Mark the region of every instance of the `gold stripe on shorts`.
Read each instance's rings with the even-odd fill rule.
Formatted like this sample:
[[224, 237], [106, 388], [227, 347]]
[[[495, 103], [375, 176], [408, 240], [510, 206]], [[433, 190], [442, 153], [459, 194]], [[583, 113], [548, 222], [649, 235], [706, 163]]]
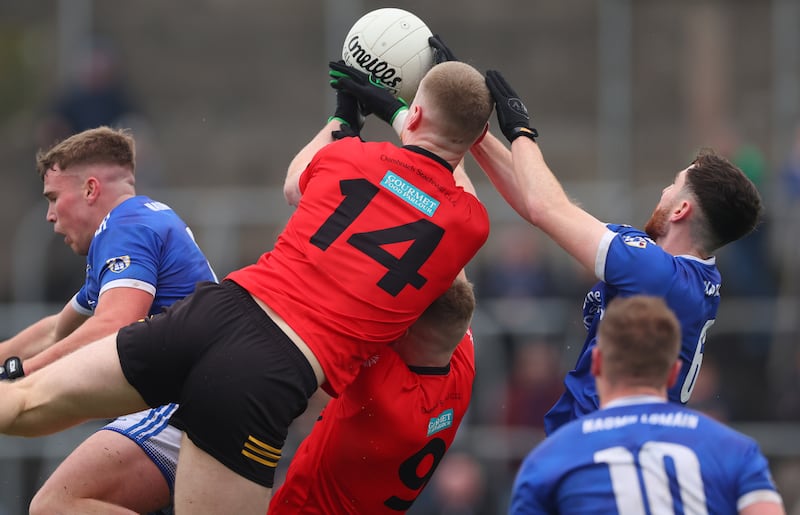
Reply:
[[280, 460], [282, 451], [259, 440], [250, 435], [244, 445], [241, 453], [248, 458], [268, 467], [275, 468]]

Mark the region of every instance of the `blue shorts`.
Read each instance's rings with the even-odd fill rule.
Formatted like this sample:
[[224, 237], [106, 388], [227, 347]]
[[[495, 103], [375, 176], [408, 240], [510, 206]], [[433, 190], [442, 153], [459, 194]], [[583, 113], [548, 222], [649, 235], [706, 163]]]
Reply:
[[182, 435], [182, 431], [169, 424], [170, 417], [178, 407], [174, 403], [158, 408], [142, 411], [118, 418], [104, 426], [101, 430], [110, 430], [126, 436], [137, 444], [148, 456], [159, 469], [163, 475], [169, 487], [171, 494], [174, 490], [175, 474]]

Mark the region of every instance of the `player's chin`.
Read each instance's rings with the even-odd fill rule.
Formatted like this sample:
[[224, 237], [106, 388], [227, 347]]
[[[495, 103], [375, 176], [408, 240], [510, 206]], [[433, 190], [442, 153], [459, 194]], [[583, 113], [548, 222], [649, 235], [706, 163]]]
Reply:
[[65, 237], [65, 243], [69, 246], [74, 253], [80, 256], [84, 256], [88, 255], [88, 248], [89, 247], [85, 248], [77, 243], [71, 241], [69, 242], [66, 241], [67, 240]]

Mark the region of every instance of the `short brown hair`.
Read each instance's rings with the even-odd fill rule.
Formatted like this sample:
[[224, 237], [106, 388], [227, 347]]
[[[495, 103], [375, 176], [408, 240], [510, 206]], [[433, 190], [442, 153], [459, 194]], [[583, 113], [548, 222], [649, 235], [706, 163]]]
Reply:
[[711, 252], [750, 233], [757, 225], [762, 208], [761, 197], [755, 185], [739, 168], [709, 149], [703, 149], [698, 153], [686, 175], [686, 183], [690, 192], [694, 195], [707, 222], [707, 231], [700, 235], [706, 251]]
[[113, 164], [128, 168], [133, 172], [135, 168], [135, 143], [133, 138], [126, 129], [114, 129], [103, 126], [98, 128], [87, 130], [71, 136], [56, 144], [46, 151], [38, 151], [36, 158], [36, 164], [40, 178], [44, 179], [45, 174], [56, 165], [64, 171], [74, 165], [97, 164]]
[[660, 297], [638, 295], [625, 298], [615, 298], [608, 305], [599, 324], [597, 345], [602, 354], [603, 375], [611, 384], [622, 383], [628, 386], [648, 386], [660, 388], [664, 386], [671, 370], [678, 358], [681, 344], [681, 332], [680, 325], [675, 315]]
[[459, 276], [453, 283], [448, 290], [432, 303], [409, 329], [419, 340], [424, 341], [426, 345], [439, 346], [438, 350], [451, 351], [458, 345], [469, 327], [476, 303], [472, 284]]
[[459, 143], [471, 145], [482, 133], [491, 115], [494, 104], [483, 75], [467, 63], [448, 61], [434, 66], [424, 77], [420, 86], [424, 91], [431, 104], [436, 110], [436, 118], [451, 139]]

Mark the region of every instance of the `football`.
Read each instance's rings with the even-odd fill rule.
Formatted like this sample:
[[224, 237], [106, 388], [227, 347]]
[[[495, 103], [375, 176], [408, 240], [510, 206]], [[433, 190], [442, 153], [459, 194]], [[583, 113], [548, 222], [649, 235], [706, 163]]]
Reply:
[[342, 51], [342, 58], [346, 64], [371, 74], [396, 96], [410, 103], [415, 95], [421, 79], [434, 64], [433, 53], [427, 39], [433, 34], [425, 23], [413, 13], [397, 8], [382, 8], [367, 13], [354, 23], [345, 39]]

